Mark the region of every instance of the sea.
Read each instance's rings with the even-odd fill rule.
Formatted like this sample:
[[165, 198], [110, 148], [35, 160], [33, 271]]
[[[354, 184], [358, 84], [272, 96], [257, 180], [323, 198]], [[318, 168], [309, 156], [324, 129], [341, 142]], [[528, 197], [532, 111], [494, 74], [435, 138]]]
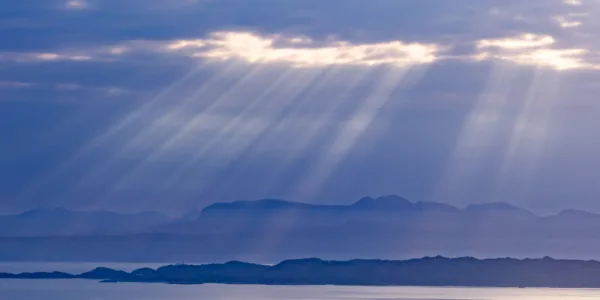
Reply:
[[[526, 300], [579, 300], [600, 299], [600, 290], [592, 289], [550, 289], [528, 288], [472, 288], [450, 287], [364, 287], [330, 286], [271, 286], [249, 285], [217, 285], [213, 284], [197, 285], [180, 285], [137, 283], [102, 283], [92, 280], [0, 280], [0, 300], [178, 300], [267, 300], [302, 299], [308, 300], [345, 299], [360, 300], [364, 299], [391, 300], [505, 300], [509, 299]], [[100, 264], [73, 264], [38, 263], [24, 264], [0, 263], [0, 272], [61, 271], [77, 273], [89, 270]], [[104, 263], [100, 265], [129, 271], [144, 266], [154, 267], [152, 264], [108, 264]]]

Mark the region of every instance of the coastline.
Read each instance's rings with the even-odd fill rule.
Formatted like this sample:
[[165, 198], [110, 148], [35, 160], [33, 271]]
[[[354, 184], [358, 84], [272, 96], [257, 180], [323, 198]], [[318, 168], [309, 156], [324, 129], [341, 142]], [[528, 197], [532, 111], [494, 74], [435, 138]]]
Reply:
[[600, 288], [600, 261], [556, 260], [548, 257], [540, 259], [514, 259], [510, 258], [492, 259], [478, 259], [470, 257], [456, 258], [445, 258], [440, 256], [398, 261], [380, 260], [327, 261], [314, 258], [309, 259], [287, 260], [275, 265], [261, 265], [234, 261], [222, 264], [188, 265], [184, 264], [163, 266], [155, 269], [149, 268], [140, 268], [129, 272], [103, 267], [79, 274], [56, 272], [0, 273], [0, 279], [46, 280], [51, 279], [79, 279], [94, 280], [104, 283], [156, 283], [182, 285], [216, 284], [235, 285], [290, 286], [345, 286], [420, 287], [527, 288]]

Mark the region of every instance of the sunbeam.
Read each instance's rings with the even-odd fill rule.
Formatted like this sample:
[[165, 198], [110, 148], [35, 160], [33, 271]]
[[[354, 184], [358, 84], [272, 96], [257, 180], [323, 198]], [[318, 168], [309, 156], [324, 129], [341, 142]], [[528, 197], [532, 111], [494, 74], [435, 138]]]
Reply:
[[157, 106], [162, 101], [184, 84], [190, 80], [206, 67], [206, 63], [199, 63], [183, 76], [161, 90], [153, 97], [138, 107], [124, 118], [104, 131], [103, 133], [93, 138], [88, 142], [77, 150], [69, 159], [63, 162], [58, 166], [42, 177], [36, 182], [30, 185], [25, 192], [18, 196], [19, 199], [26, 199], [34, 195], [42, 187], [48, 184], [59, 175], [67, 171], [78, 163], [83, 158], [88, 154], [109, 140], [140, 119], [146, 117], [146, 114]]
[[[550, 124], [550, 118], [556, 103], [556, 99], [560, 86], [559, 73], [551, 71], [538, 70], [534, 71], [532, 79], [522, 103], [514, 125], [511, 132], [504, 156], [495, 185], [495, 191], [492, 195], [498, 195], [502, 189], [509, 185], [513, 191], [517, 194], [526, 192], [528, 186], [535, 175], [536, 168], [544, 147]], [[518, 166], [518, 172], [512, 169]]]
[[[276, 113], [296, 98], [319, 73], [323, 72], [322, 69], [312, 70], [302, 70], [286, 69], [283, 74], [274, 81], [259, 95], [251, 100], [239, 113], [232, 117], [216, 132], [209, 137], [183, 166], [165, 182], [164, 187], [168, 188], [175, 184], [183, 174], [195, 168], [197, 163], [203, 161], [210, 152], [217, 155], [210, 160], [222, 166], [225, 160], [229, 160], [250, 143], [255, 136], [268, 128], [271, 116], [264, 113], [271, 114]], [[260, 117], [251, 122], [249, 118], [255, 118]], [[244, 128], [251, 128], [248, 133]]]
[[[212, 95], [213, 90], [223, 84], [236, 73], [244, 74], [240, 81], [235, 85], [242, 85], [260, 70], [260, 69], [252, 65], [248, 71], [244, 65], [241, 73], [237, 64], [227, 64], [218, 75], [214, 76], [207, 81], [200, 83], [200, 86], [191, 95], [182, 97], [184, 99], [174, 103], [174, 108], [167, 108], [167, 112], [163, 114], [141, 133], [137, 135], [123, 147], [123, 152], [134, 149], [141, 144], [150, 140], [154, 140], [152, 135], [158, 133], [162, 127], [173, 127], [180, 128], [181, 124], [185, 127], [186, 118], [184, 116], [192, 111], [197, 110], [197, 106], [203, 105], [206, 106], [203, 110], [208, 110], [217, 105], [224, 96], [219, 96], [214, 99], [204, 100]], [[157, 148], [162, 149], [170, 145], [182, 134], [180, 130], [175, 136], [169, 138], [165, 144]], [[156, 143], [151, 143], [152, 147], [156, 147]]]
[[[329, 134], [332, 129], [334, 113], [342, 108], [344, 104], [348, 102], [348, 97], [362, 85], [372, 74], [373, 70], [369, 69], [365, 70], [360, 69], [347, 71], [343, 68], [340, 68], [327, 74], [327, 78], [321, 80], [318, 86], [316, 87], [306, 96], [307, 100], [314, 104], [312, 97], [317, 96], [319, 91], [329, 86], [337, 87], [338, 91], [331, 95], [331, 100], [322, 102], [317, 116], [310, 121], [305, 121], [307, 125], [303, 126], [303, 130], [297, 132], [287, 149], [287, 154], [282, 163], [269, 173], [272, 183], [264, 189], [268, 191], [274, 188], [281, 183], [278, 179], [282, 178], [282, 172], [284, 172], [287, 166], [285, 162], [293, 162], [295, 156], [303, 153], [313, 147], [321, 135]], [[288, 134], [288, 130], [285, 127], [286, 121], [283, 118], [271, 131], [274, 133]], [[271, 144], [277, 141], [264, 141], [265, 144]], [[261, 152], [266, 154], [267, 151]], [[352, 75], [344, 75], [348, 73]]]
[[[124, 144], [114, 157], [118, 158], [133, 153], [140, 161], [126, 174], [121, 174], [121, 180], [115, 185], [115, 189], [121, 189], [129, 182], [135, 180], [146, 164], [163, 155], [179, 141], [189, 135], [191, 131], [197, 127], [200, 120], [211, 115], [215, 110], [224, 105], [224, 101], [231, 100], [230, 94], [246, 87], [263, 69], [260, 65], [252, 65], [243, 68], [244, 72], [240, 73], [236, 68], [225, 67], [222, 72], [205, 82], [190, 96], [186, 97], [182, 104], [178, 103], [159, 119], [155, 121], [141, 133], [136, 135], [131, 141]], [[224, 81], [230, 80], [234, 74], [241, 74], [231, 88], [223, 90]], [[95, 172], [97, 176], [110, 168], [110, 163], [103, 165], [102, 169]], [[140, 157], [140, 153], [148, 152]], [[162, 130], [168, 131], [161, 134]]]
[[[229, 77], [234, 73], [238, 73], [241, 66], [245, 71], [245, 66], [235, 63], [225, 66], [220, 73], [216, 74], [198, 88], [201, 92], [196, 92], [177, 101], [172, 101], [172, 99], [166, 99], [168, 102], [163, 101], [162, 106], [169, 105], [173, 102], [175, 107], [168, 110], [166, 114], [161, 113], [161, 117], [156, 120], [150, 120], [150, 125], [130, 134], [128, 141], [113, 147], [117, 149], [114, 154], [99, 165], [96, 169], [79, 179], [75, 189], [87, 188], [91, 185], [97, 185], [100, 179], [115, 166], [119, 164], [118, 159], [123, 157], [129, 152], [134, 151], [137, 155], [147, 149], [143, 147], [142, 143], [148, 143], [152, 145], [151, 147], [157, 147], [156, 144], [160, 140], [163, 135], [158, 133], [171, 128], [164, 128], [164, 124], [172, 121], [176, 114], [186, 109], [190, 109], [199, 96], [203, 96], [221, 82]], [[145, 111], [147, 118], [155, 111]], [[155, 107], [156, 110], [162, 111], [162, 107]], [[166, 136], [169, 137], [173, 133], [167, 132]], [[179, 130], [179, 126], [176, 126], [174, 130]], [[97, 199], [101, 199], [102, 195], [98, 195]], [[172, 95], [169, 97], [177, 97]], [[121, 176], [126, 176], [122, 173]]]
[[488, 152], [487, 150], [500, 133], [498, 130], [502, 116], [506, 113], [506, 107], [510, 104], [510, 100], [519, 71], [517, 67], [501, 62], [493, 66], [485, 87], [466, 117], [454, 148], [444, 169], [437, 186], [434, 190], [432, 199], [449, 199], [462, 197], [461, 192], [468, 187], [476, 175], [480, 170], [483, 157]]
[[380, 110], [388, 103], [393, 92], [400, 84], [411, 67], [395, 68], [392, 67], [387, 69], [383, 78], [377, 85], [372, 93], [366, 98], [362, 100], [362, 104], [356, 109], [355, 113], [346, 124], [343, 125], [336, 137], [329, 146], [327, 152], [322, 154], [315, 164], [315, 167], [303, 181], [298, 186], [298, 193], [309, 199], [313, 196], [317, 194], [335, 168], [342, 162], [378, 115]]

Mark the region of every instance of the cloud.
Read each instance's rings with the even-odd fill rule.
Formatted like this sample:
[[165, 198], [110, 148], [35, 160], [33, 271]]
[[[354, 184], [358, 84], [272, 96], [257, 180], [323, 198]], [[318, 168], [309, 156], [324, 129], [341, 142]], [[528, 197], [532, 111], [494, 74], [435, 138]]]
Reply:
[[403, 66], [436, 62], [441, 46], [433, 44], [409, 43], [397, 40], [388, 42], [364, 44], [355, 44], [348, 41], [333, 41], [317, 42], [305, 37], [285, 37], [280, 35], [264, 36], [249, 32], [217, 32], [210, 35], [210, 39], [179, 40], [169, 43], [167, 49], [180, 52], [192, 57], [221, 60], [239, 59], [251, 63], [284, 63], [294, 67], [320, 67], [332, 65], [354, 65], [363, 66], [390, 65]]
[[0, 89], [5, 90], [20, 90], [31, 89], [33, 88], [38, 91], [42, 91], [46, 93], [60, 92], [63, 93], [79, 93], [83, 92], [88, 93], [100, 93], [106, 96], [118, 96], [128, 94], [132, 91], [125, 88], [116, 86], [100, 86], [84, 85], [76, 83], [62, 83], [54, 84], [30, 82], [0, 80]]
[[106, 86], [102, 87], [96, 86], [87, 86], [75, 83], [62, 83], [54, 85], [54, 89], [61, 91], [80, 91], [99, 92], [103, 93], [107, 95], [114, 96], [126, 94], [131, 92], [124, 88], [113, 86]]
[[[595, 12], [591, 2], [575, 2], [580, 5], [570, 5], [560, 0], [534, 0], [526, 2], [511, 0], [504, 1], [484, 0], [475, 2], [468, 0], [458, 0], [431, 7], [415, 0], [383, 0], [368, 4], [358, 0], [333, 0], [324, 5], [311, 1], [307, 2], [295, 0], [286, 1], [260, 0], [253, 6], [243, 1], [227, 0], [199, 1], [181, 0], [168, 1], [141, 0], [121, 1], [85, 1], [94, 8], [84, 14], [46, 14], [46, 10], [38, 11], [32, 10], [31, 19], [21, 21], [42, 22], [55, 28], [85, 28], [81, 33], [55, 29], [51, 36], [35, 36], [37, 49], [29, 49], [38, 52], [61, 52], [67, 47], [104, 47], [108, 45], [119, 45], [132, 41], [156, 41], [210, 39], [213, 33], [242, 32], [252, 32], [264, 38], [282, 34], [286, 36], [303, 36], [315, 40], [325, 40], [331, 36], [340, 41], [346, 41], [354, 45], [372, 44], [399, 41], [406, 43], [441, 44], [453, 47], [491, 37], [498, 38], [529, 32], [553, 36], [559, 42], [576, 40], [583, 45], [576, 47], [591, 50], [590, 39], [576, 38], [588, 30], [579, 14]], [[33, 47], [26, 33], [7, 37], [7, 42], [0, 47]], [[397, 12], [412, 12], [404, 13], [402, 18], [398, 18]], [[83, 32], [94, 32], [93, 36]], [[565, 33], [565, 28], [573, 33]], [[243, 14], [243, 19], [237, 16]]]
[[89, 7], [89, 4], [84, 0], [69, 0], [65, 3], [65, 7], [68, 9], [74, 10], [78, 10], [85, 9]]
[[31, 61], [32, 60], [47, 61], [60, 61], [64, 60], [81, 61], [85, 61], [90, 60], [93, 58], [91, 56], [85, 55], [71, 55], [67, 54], [49, 53], [37, 53], [39, 54], [34, 54], [30, 56]]
[[556, 17], [555, 18], [556, 21], [561, 27], [566, 28], [578, 27], [581, 26], [583, 23], [581, 21], [577, 21], [571, 20], [567, 17], [565, 16], [558, 16]]
[[[201, 38], [158, 41], [139, 40], [124, 42], [120, 44], [104, 46], [60, 53], [6, 53], [3, 58], [23, 62], [79, 61], [131, 59], [131, 55], [146, 53], [216, 61], [240, 60], [252, 64], [282, 64], [294, 67], [322, 67], [334, 65], [361, 66], [365, 67], [381, 65], [405, 66], [434, 63], [441, 60], [454, 59], [462, 59], [466, 56], [453, 56], [446, 53], [453, 51], [454, 44], [445, 44], [410, 42], [399, 40], [382, 41], [373, 43], [359, 43], [335, 39], [317, 40], [304, 36], [282, 35], [266, 35], [254, 32], [243, 31], [215, 32]], [[557, 40], [553, 36], [530, 33], [524, 33], [516, 36], [477, 40], [473, 42], [474, 53], [465, 55], [479, 61], [503, 60], [522, 65], [549, 68], [557, 70], [582, 69], [596, 69], [597, 65], [591, 61], [587, 61], [586, 55], [589, 51], [583, 48], [562, 48], [557, 46]]]
[[35, 83], [26, 82], [14, 81], [6, 81], [0, 80], [0, 89], [20, 89], [27, 88], [35, 86]]
[[586, 62], [584, 55], [587, 53], [587, 49], [575, 48], [571, 48], [561, 49], [552, 47], [556, 44], [556, 40], [552, 36], [542, 35], [538, 35], [529, 33], [513, 37], [494, 39], [484, 39], [477, 42], [477, 48], [480, 52], [475, 55], [476, 59], [480, 60], [497, 59], [525, 65], [550, 68], [557, 70], [582, 69], [595, 69], [599, 67], [591, 63]]
[[440, 52], [444, 49], [439, 45], [396, 40], [376, 43], [356, 43], [334, 40], [318, 41], [302, 36], [264, 35], [251, 32], [213, 32], [207, 38], [191, 39], [184, 39], [161, 41], [133, 40], [114, 45], [90, 47], [61, 52], [31, 53], [0, 53], [0, 60], [4, 60], [20, 62], [48, 62], [71, 61], [77, 62], [96, 61], [114, 61], [120, 58], [129, 59], [128, 54], [151, 53], [217, 61], [240, 60], [249, 63], [280, 63], [295, 67], [321, 67], [333, 65], [346, 65], [365, 66], [388, 65], [405, 66], [410, 65], [432, 63], [439, 59]]
[[548, 46], [555, 43], [555, 39], [550, 36], [543, 36], [532, 34], [525, 34], [520, 36], [507, 38], [497, 39], [484, 39], [477, 42], [477, 48], [483, 49], [490, 48], [497, 48], [511, 50], [515, 50], [528, 49]]
[[[77, 1], [70, 5], [85, 10], [72, 13], [65, 10], [67, 0], [45, 1], [32, 5], [25, 1], [12, 2], [2, 9], [8, 20], [0, 19], [0, 30], [5, 40], [0, 47], [1, 79], [19, 82], [36, 82], [47, 87], [69, 82], [85, 86], [117, 86], [128, 91], [155, 91], [177, 80], [190, 69], [207, 62], [243, 62], [245, 66], [260, 65], [301, 68], [317, 68], [351, 66], [367, 71], [377, 66], [405, 66], [455, 64], [477, 65], [472, 72], [483, 74], [498, 61], [526, 68], [579, 71], [595, 70], [600, 63], [599, 45], [594, 38], [596, 6], [590, 1], [579, 2], [575, 5], [558, 0], [507, 1], [487, 0], [476, 1], [466, 0], [447, 1], [433, 7], [416, 0], [380, 0], [370, 3], [360, 0], [331, 0], [325, 5], [317, 1], [300, 1], [258, 0], [254, 5], [235, 0], [190, 1], [129, 0]], [[57, 95], [48, 94], [44, 99], [61, 98], [65, 91], [57, 90]], [[10, 24], [3, 32], [2, 24]], [[18, 28], [13, 24], [28, 24]]]
[[129, 41], [120, 45], [99, 45], [73, 46], [46, 52], [36, 51], [10, 52], [0, 52], [0, 61], [29, 62], [63, 62], [67, 61], [76, 62], [83, 62], [100, 61], [109, 62], [114, 61], [120, 57], [127, 54], [134, 49], [137, 51], [147, 51], [151, 49], [146, 46], [152, 43], [147, 42]]
[[6, 52], [4, 53], [0, 53], [0, 61], [4, 60], [5, 61], [28, 62], [48, 62], [71, 61], [88, 61], [93, 60], [93, 57], [87, 54], [71, 53], [55, 53], [51, 52], [29, 53], [16, 53]]
[[563, 3], [567, 5], [576, 6], [581, 6], [582, 4], [581, 0], [563, 0]]

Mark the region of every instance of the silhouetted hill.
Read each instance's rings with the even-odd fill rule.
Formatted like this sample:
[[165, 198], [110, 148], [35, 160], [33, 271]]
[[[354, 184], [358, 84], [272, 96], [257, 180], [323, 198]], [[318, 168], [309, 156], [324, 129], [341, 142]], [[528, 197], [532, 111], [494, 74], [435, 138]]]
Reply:
[[99, 267], [91, 271], [83, 273], [77, 276], [78, 278], [89, 279], [100, 279], [98, 280], [109, 279], [115, 280], [128, 279], [132, 275], [126, 272], [103, 267]]
[[545, 287], [568, 288], [600, 288], [600, 261], [556, 260], [548, 257], [541, 259], [525, 259], [521, 260], [510, 258], [482, 260], [470, 257], [452, 259], [438, 256], [401, 261], [379, 260], [328, 261], [314, 258], [310, 259], [287, 260], [275, 265], [269, 266], [234, 261], [223, 264], [191, 265], [170, 265], [156, 269], [145, 268], [136, 270], [130, 273], [106, 268], [98, 268], [92, 271], [78, 275], [62, 273], [32, 273], [16, 274], [0, 273], [0, 278], [43, 279], [51, 278], [62, 279], [78, 278], [99, 280], [111, 282], [154, 282], [178, 284], [202, 284], [206, 283], [227, 284], [298, 285], [360, 285], [383, 286], [456, 286], [479, 287]]
[[72, 279], [77, 276], [62, 272], [31, 272], [15, 274], [9, 273], [0, 273], [0, 278], [7, 279]]

